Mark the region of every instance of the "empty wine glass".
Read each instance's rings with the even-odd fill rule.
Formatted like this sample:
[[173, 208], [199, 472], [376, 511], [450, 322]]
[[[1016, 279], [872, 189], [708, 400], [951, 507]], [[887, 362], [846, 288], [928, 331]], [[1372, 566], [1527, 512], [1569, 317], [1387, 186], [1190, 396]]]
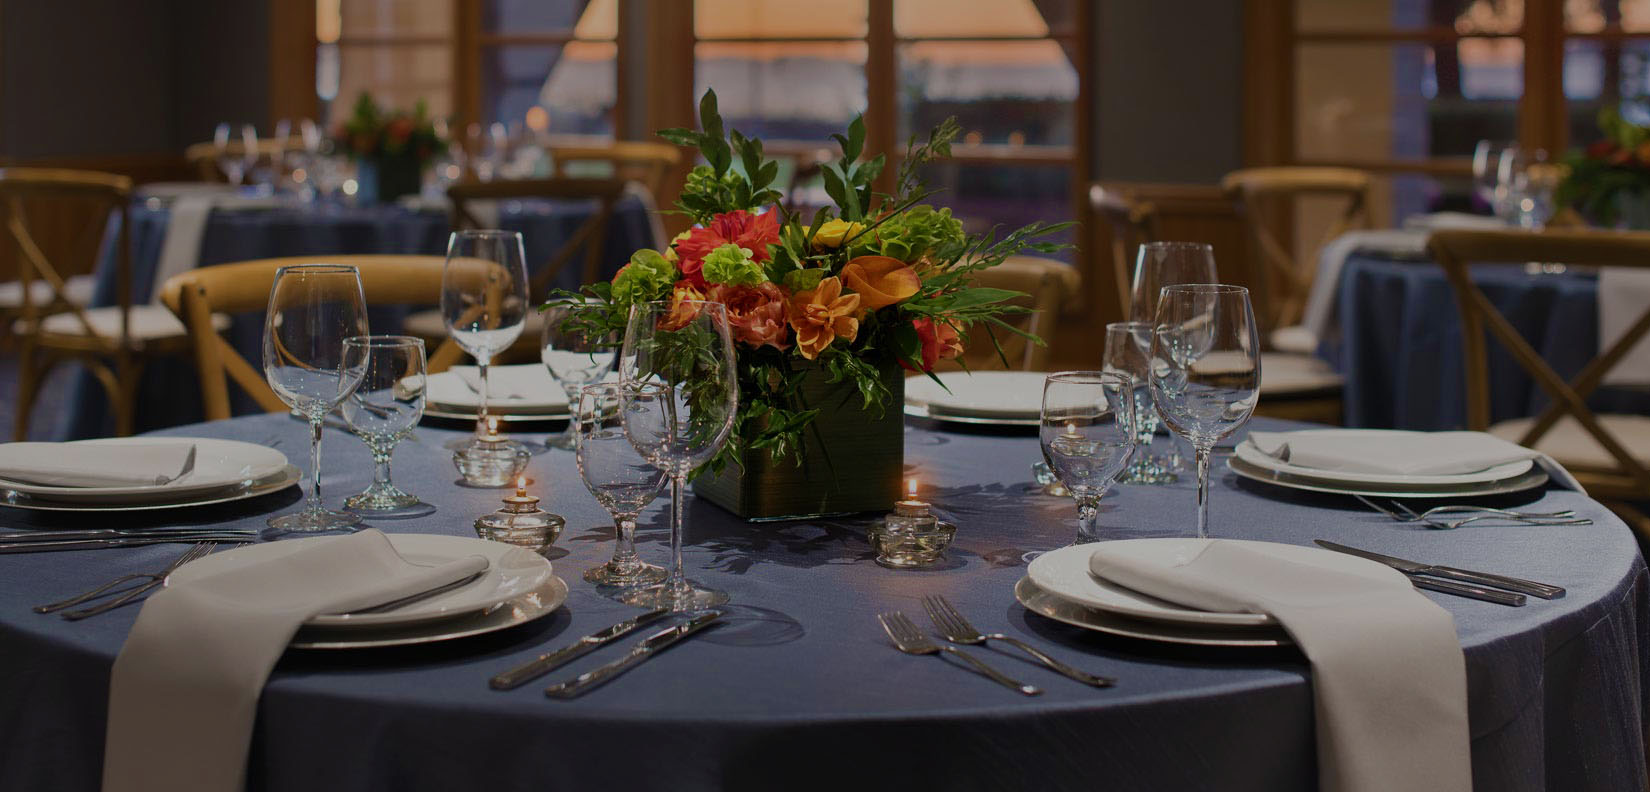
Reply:
[[342, 416], [371, 451], [375, 467], [374, 480], [364, 491], [345, 500], [346, 508], [379, 516], [411, 516], [432, 511], [416, 497], [394, 486], [391, 475], [391, 457], [398, 442], [410, 434], [423, 414], [426, 398], [426, 359], [424, 342], [416, 337], [385, 335], [352, 337], [344, 341], [344, 361], [346, 369], [363, 371], [360, 385], [341, 405]]
[[488, 371], [492, 358], [510, 347], [522, 333], [528, 302], [528, 286], [522, 237], [520, 233], [496, 230], [465, 230], [451, 234], [443, 276], [441, 305], [445, 322], [457, 344], [476, 359], [478, 370], [478, 406], [475, 446], [488, 436]]
[[357, 388], [365, 372], [346, 359], [344, 339], [368, 333], [365, 302], [357, 267], [337, 265], [305, 265], [280, 268], [276, 273], [266, 314], [263, 342], [263, 365], [267, 382], [278, 397], [308, 420], [311, 426], [311, 485], [303, 511], [269, 519], [269, 525], [278, 531], [324, 531], [352, 527], [360, 522], [359, 515], [323, 509], [320, 491], [320, 447], [324, 417]]
[[1516, 151], [1516, 144], [1485, 139], [1478, 142], [1475, 148], [1472, 165], [1474, 193], [1477, 198], [1495, 214], [1499, 216], [1500, 212], [1499, 208], [1504, 200], [1504, 190], [1500, 182], [1500, 162], [1504, 154], [1510, 151]]
[[1099, 541], [1096, 510], [1101, 499], [1127, 463], [1137, 443], [1134, 422], [1133, 382], [1122, 374], [1094, 371], [1072, 371], [1052, 374], [1045, 379], [1039, 429], [1040, 446], [1046, 462], [1078, 504], [1077, 544]]
[[1178, 480], [1167, 459], [1151, 453], [1151, 444], [1160, 422], [1150, 397], [1149, 384], [1149, 361], [1153, 326], [1150, 322], [1113, 322], [1106, 326], [1103, 366], [1105, 372], [1123, 376], [1130, 380], [1136, 431], [1136, 448], [1129, 464], [1118, 477], [1124, 483], [1167, 484]]
[[612, 559], [583, 573], [584, 580], [600, 585], [629, 586], [659, 582], [667, 577], [665, 568], [640, 561], [635, 549], [636, 520], [639, 513], [657, 496], [665, 480], [665, 472], [642, 457], [625, 434], [622, 415], [622, 386], [617, 383], [601, 383], [583, 387], [573, 402], [572, 425], [575, 433], [577, 465], [584, 484], [615, 520], [616, 544]]
[[1169, 285], [1187, 283], [1217, 283], [1216, 265], [1212, 246], [1202, 243], [1169, 241], [1144, 243], [1139, 246], [1134, 270], [1129, 320], [1154, 322], [1161, 289]]
[[1258, 335], [1247, 288], [1221, 284], [1183, 284], [1163, 287], [1153, 335], [1150, 386], [1159, 416], [1175, 433], [1185, 438], [1195, 449], [1198, 484], [1198, 537], [1208, 537], [1208, 480], [1213, 447], [1248, 421], [1257, 403], [1261, 374]]
[[224, 121], [215, 127], [213, 139], [213, 148], [218, 166], [230, 184], [242, 185], [245, 175], [246, 163], [244, 151], [238, 155], [232, 151], [232, 125]]
[[274, 180], [272, 166], [264, 164], [267, 159], [262, 155], [255, 126], [251, 124], [243, 124], [240, 133], [243, 150], [243, 171], [248, 181], [261, 193], [272, 192]]
[[644, 458], [670, 475], [672, 487], [672, 565], [670, 577], [663, 583], [632, 592], [621, 599], [628, 604], [679, 611], [708, 607], [726, 602], [729, 595], [686, 580], [682, 570], [683, 504], [687, 476], [693, 469], [710, 460], [725, 445], [736, 417], [738, 395], [733, 347], [725, 306], [714, 302], [681, 300], [635, 304], [631, 307], [619, 365], [623, 387], [623, 422], [627, 436]]
[[[550, 373], [565, 390], [570, 408], [576, 406], [582, 387], [600, 380], [614, 367], [620, 338], [599, 323], [606, 310], [605, 303], [564, 301], [551, 304], [542, 311], [541, 358]], [[547, 441], [549, 446], [566, 450], [573, 449], [577, 428], [571, 420], [567, 430]]]

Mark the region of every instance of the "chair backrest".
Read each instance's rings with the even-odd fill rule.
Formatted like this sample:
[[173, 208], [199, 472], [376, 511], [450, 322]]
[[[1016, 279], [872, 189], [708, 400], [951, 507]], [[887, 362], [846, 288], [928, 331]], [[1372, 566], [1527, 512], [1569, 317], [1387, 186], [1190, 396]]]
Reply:
[[612, 170], [611, 177], [623, 181], [636, 181], [642, 184], [656, 197], [662, 194], [671, 171], [682, 161], [683, 156], [680, 148], [668, 143], [653, 141], [615, 141], [589, 145], [551, 141], [550, 154], [558, 175], [565, 178], [569, 176], [568, 164], [577, 163], [599, 162], [609, 164]]
[[1130, 313], [1132, 288], [1131, 284], [1134, 257], [1139, 245], [1156, 240], [1156, 207], [1151, 201], [1137, 200], [1117, 189], [1110, 189], [1097, 183], [1090, 186], [1089, 198], [1092, 210], [1108, 225], [1110, 232], [1110, 256], [1121, 315], [1127, 318]]
[[1553, 401], [1518, 442], [1529, 447], [1535, 445], [1562, 417], [1571, 417], [1614, 458], [1619, 468], [1603, 484], [1642, 493], [1650, 492], [1650, 472], [1604, 427], [1585, 402], [1606, 375], [1650, 330], [1650, 305], [1615, 344], [1588, 363], [1572, 381], [1565, 381], [1538, 353], [1470, 278], [1470, 263], [1552, 262], [1575, 266], [1601, 266], [1650, 268], [1650, 233], [1559, 231], [1540, 233], [1524, 231], [1442, 230], [1431, 233], [1429, 252], [1443, 268], [1455, 293], [1462, 321], [1467, 424], [1469, 429], [1484, 430], [1491, 424], [1486, 328]]
[[[266, 308], [275, 274], [282, 267], [315, 264], [353, 265], [359, 269], [364, 295], [369, 305], [425, 305], [440, 302], [444, 257], [431, 256], [371, 255], [342, 255], [262, 259], [199, 268], [171, 277], [162, 287], [162, 301], [188, 328], [201, 384], [203, 405], [207, 421], [231, 417], [227, 383], [232, 379], [265, 410], [276, 412], [288, 409], [267, 385], [260, 366], [254, 366], [214, 330], [212, 314], [262, 313]], [[430, 354], [427, 364], [429, 373], [444, 371], [460, 358], [462, 351], [450, 338]]]
[[1369, 173], [1349, 168], [1289, 166], [1244, 169], [1229, 173], [1222, 181], [1222, 188], [1244, 217], [1261, 254], [1265, 274], [1259, 281], [1266, 290], [1262, 302], [1268, 315], [1262, 319], [1270, 327], [1297, 324], [1301, 319], [1315, 270], [1315, 261], [1297, 259], [1275, 232], [1275, 218], [1266, 211], [1275, 199], [1290, 200], [1307, 195], [1345, 199], [1344, 207], [1320, 240], [1318, 247], [1354, 227], [1369, 227], [1370, 179]]
[[[1080, 291], [1080, 277], [1075, 268], [1063, 262], [1032, 256], [1012, 256], [1000, 264], [976, 273], [973, 280], [977, 286], [1005, 289], [1026, 293], [1026, 297], [1013, 299], [1010, 303], [1030, 309], [1030, 313], [1003, 317], [1010, 325], [1043, 338], [1045, 345], [1034, 344], [1021, 337], [998, 328], [993, 331], [1011, 370], [1038, 371], [1045, 369], [1050, 356], [1050, 343], [1063, 300], [1070, 294]], [[970, 370], [1002, 369], [1003, 364], [983, 324], [976, 324], [971, 330], [963, 361]]]
[[[124, 176], [100, 172], [42, 168], [10, 167], [0, 169], [0, 214], [4, 215], [5, 234], [16, 248], [21, 294], [20, 318], [26, 327], [37, 325], [43, 306], [33, 302], [34, 281], [46, 283], [53, 296], [50, 302], [75, 314], [86, 336], [100, 339], [112, 349], [128, 347], [131, 280], [128, 209], [132, 190], [131, 180]], [[98, 335], [83, 308], [67, 298], [66, 277], [94, 272], [111, 213], [118, 217], [119, 234], [115, 250], [117, 303], [122, 312], [121, 337], [113, 339]], [[58, 236], [67, 243], [55, 265], [33, 230], [34, 222], [62, 222], [64, 217], [77, 226]], [[45, 209], [31, 221], [30, 206]]]
[[624, 196], [627, 182], [621, 179], [552, 178], [540, 179], [460, 182], [449, 185], [447, 193], [453, 206], [453, 228], [481, 228], [471, 202], [516, 199], [596, 200], [597, 207], [553, 253], [547, 263], [529, 268], [537, 270], [531, 277], [531, 296], [545, 296], [557, 277], [582, 246], [584, 253], [580, 284], [593, 283], [599, 278], [605, 255], [606, 232], [618, 202]]

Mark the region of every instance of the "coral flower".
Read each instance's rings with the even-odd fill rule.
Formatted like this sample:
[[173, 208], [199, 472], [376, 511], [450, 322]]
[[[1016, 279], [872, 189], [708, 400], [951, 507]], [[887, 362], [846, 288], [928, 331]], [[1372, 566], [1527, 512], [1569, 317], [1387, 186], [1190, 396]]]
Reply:
[[[958, 357], [963, 353], [964, 349], [959, 332], [948, 322], [936, 322], [927, 318], [915, 319], [913, 324], [921, 344], [921, 357], [922, 371], [929, 372], [938, 361]], [[906, 362], [899, 361], [904, 368], [912, 369]]]
[[840, 276], [845, 285], [860, 296], [862, 310], [873, 311], [897, 303], [916, 294], [920, 287], [920, 278], [914, 270], [896, 258], [875, 255], [857, 257], [846, 263]]
[[683, 276], [703, 291], [706, 287], [702, 272], [704, 258], [712, 251], [723, 245], [731, 243], [751, 251], [751, 259], [759, 263], [765, 262], [769, 259], [768, 245], [779, 243], [779, 214], [776, 210], [755, 215], [742, 209], [717, 215], [707, 226], [690, 230], [686, 237], [675, 243]]
[[854, 294], [842, 295], [842, 282], [836, 276], [822, 279], [816, 288], [794, 294], [789, 303], [788, 319], [795, 332], [799, 350], [805, 358], [812, 360], [839, 337], [850, 342], [856, 337], [859, 325], [857, 317], [860, 309], [860, 295]]
[[772, 282], [764, 282], [753, 286], [729, 285], [715, 285], [709, 291], [709, 300], [725, 304], [735, 340], [754, 347], [769, 345], [781, 350], [789, 349], [787, 317], [788, 296], [784, 290]]
[[670, 298], [670, 308], [666, 315], [659, 320], [658, 329], [668, 331], [679, 330], [697, 318], [702, 309], [697, 301], [705, 301], [705, 294], [685, 279], [676, 283]]

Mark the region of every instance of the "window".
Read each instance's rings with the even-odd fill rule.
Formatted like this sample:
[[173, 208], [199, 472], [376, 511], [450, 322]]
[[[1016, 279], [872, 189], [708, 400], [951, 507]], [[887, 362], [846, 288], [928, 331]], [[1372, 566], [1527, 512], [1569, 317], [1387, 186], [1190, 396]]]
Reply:
[[426, 102], [431, 113], [442, 117], [452, 112], [452, 42], [448, 32], [453, 15], [453, 0], [317, 0], [317, 93], [321, 119], [335, 122], [347, 114], [360, 94], [368, 93], [385, 106], [410, 108], [421, 100]]
[[478, 40], [480, 117], [483, 122], [526, 123], [529, 127], [552, 134], [613, 137], [616, 100], [617, 0], [485, 0], [481, 5], [480, 35]]

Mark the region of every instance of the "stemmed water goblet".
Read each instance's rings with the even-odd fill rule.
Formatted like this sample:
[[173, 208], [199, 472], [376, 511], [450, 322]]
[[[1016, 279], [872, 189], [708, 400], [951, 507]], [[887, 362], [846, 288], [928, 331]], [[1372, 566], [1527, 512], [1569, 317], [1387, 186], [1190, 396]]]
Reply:
[[[614, 367], [620, 339], [599, 323], [606, 310], [605, 303], [565, 301], [551, 304], [541, 311], [544, 323], [541, 338], [541, 359], [549, 372], [565, 390], [570, 410], [577, 406], [581, 391], [585, 385], [599, 381]], [[573, 450], [577, 428], [571, 419], [567, 431], [548, 440], [549, 447]]]
[[583, 387], [572, 403], [572, 425], [576, 442], [576, 461], [582, 480], [595, 498], [614, 517], [616, 532], [616, 546], [611, 560], [584, 573], [584, 580], [600, 585], [631, 586], [660, 582], [667, 576], [665, 568], [640, 561], [635, 549], [636, 520], [638, 515], [660, 492], [666, 477], [664, 471], [643, 458], [625, 434], [622, 415], [623, 393], [619, 383], [599, 383]]
[[1163, 288], [1154, 329], [1150, 365], [1150, 388], [1159, 415], [1172, 431], [1189, 441], [1195, 450], [1198, 481], [1198, 537], [1208, 537], [1208, 489], [1209, 469], [1214, 445], [1248, 422], [1258, 400], [1261, 370], [1259, 340], [1247, 288], [1221, 284], [1180, 284]]
[[1039, 442], [1045, 460], [1079, 506], [1076, 544], [1098, 541], [1097, 516], [1099, 502], [1128, 461], [1138, 441], [1134, 420], [1134, 384], [1128, 377], [1116, 373], [1093, 371], [1069, 371], [1049, 375], [1045, 380], [1039, 427]]
[[391, 459], [396, 444], [411, 433], [423, 414], [426, 400], [426, 359], [424, 342], [417, 337], [386, 335], [353, 337], [345, 340], [344, 360], [346, 369], [363, 371], [360, 385], [341, 405], [341, 413], [355, 433], [363, 439], [372, 454], [375, 468], [373, 484], [345, 501], [346, 509], [381, 517], [406, 517], [429, 513], [433, 509], [393, 484], [391, 473]]
[[[1129, 320], [1154, 322], [1161, 290], [1164, 286], [1186, 283], [1214, 283], [1218, 281], [1212, 245], [1196, 242], [1165, 241], [1143, 243], [1138, 248], [1133, 276]], [[1167, 465], [1170, 472], [1177, 473], [1185, 469], [1185, 459], [1181, 452], [1178, 440], [1171, 434], [1169, 438], [1170, 452]]]
[[479, 402], [475, 435], [470, 447], [481, 446], [489, 436], [488, 373], [492, 358], [510, 347], [522, 333], [528, 305], [528, 286], [522, 237], [520, 233], [496, 230], [464, 230], [451, 234], [443, 276], [441, 304], [444, 319], [454, 341], [475, 358], [477, 365]]
[[1160, 421], [1152, 404], [1149, 389], [1149, 360], [1153, 326], [1150, 322], [1113, 322], [1106, 326], [1103, 366], [1105, 372], [1120, 375], [1130, 380], [1137, 442], [1133, 457], [1117, 480], [1126, 483], [1161, 484], [1173, 483], [1179, 479], [1170, 468], [1167, 459], [1151, 453], [1151, 445]]
[[672, 568], [665, 582], [631, 592], [621, 599], [628, 604], [679, 611], [710, 607], [728, 601], [728, 594], [688, 581], [683, 574], [682, 548], [684, 495], [688, 473], [716, 455], [730, 435], [737, 412], [738, 394], [732, 338], [724, 304], [691, 300], [638, 303], [631, 307], [620, 359], [623, 425], [628, 439], [648, 462], [666, 472], [671, 480], [672, 508]]
[[349, 528], [361, 522], [358, 515], [324, 509], [320, 493], [320, 447], [324, 417], [356, 390], [365, 371], [345, 355], [345, 339], [368, 334], [365, 300], [356, 267], [335, 265], [306, 265], [280, 268], [275, 275], [265, 319], [263, 343], [263, 364], [266, 380], [277, 396], [311, 423], [310, 487], [302, 512], [270, 518], [269, 525], [278, 532], [311, 532]]
[[224, 121], [214, 128], [213, 147], [217, 163], [229, 184], [238, 186], [242, 184], [246, 175], [247, 162], [245, 152], [238, 156], [231, 152], [232, 125]]

